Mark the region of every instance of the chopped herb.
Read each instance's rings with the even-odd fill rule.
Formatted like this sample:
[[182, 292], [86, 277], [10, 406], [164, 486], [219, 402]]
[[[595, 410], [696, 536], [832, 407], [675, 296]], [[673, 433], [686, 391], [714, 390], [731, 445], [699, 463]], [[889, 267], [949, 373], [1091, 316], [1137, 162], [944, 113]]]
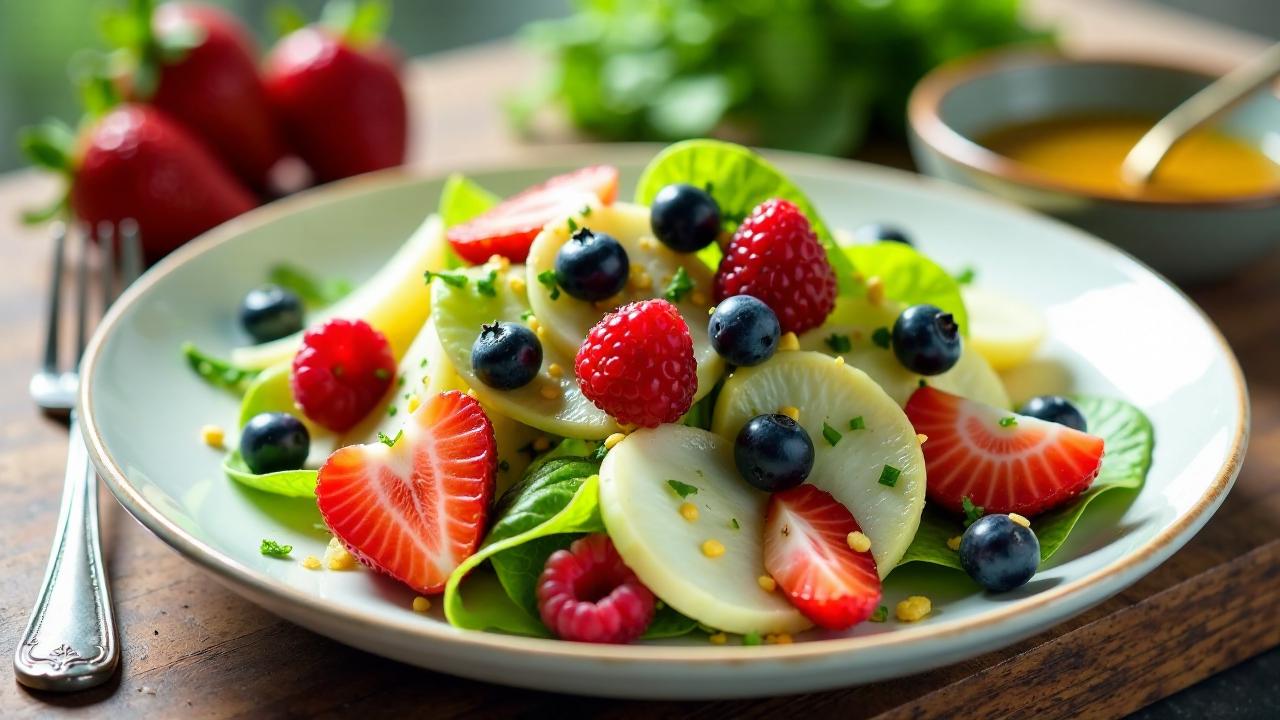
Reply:
[[396, 406], [392, 404], [388, 409], [387, 413], [389, 417], [393, 417], [397, 414], [398, 410]]
[[849, 430], [861, 430], [866, 428], [863, 416], [856, 416], [849, 421]]
[[823, 424], [822, 434], [825, 440], [834, 448], [841, 439], [843, 435], [834, 428], [824, 421]]
[[390, 437], [382, 432], [378, 432], [378, 437], [379, 441], [389, 447], [394, 447], [397, 442], [403, 437], [403, 429], [400, 429], [394, 437]]
[[585, 205], [582, 209], [579, 214], [584, 218], [590, 216], [593, 210], [593, 208], [589, 205]]
[[972, 283], [976, 276], [976, 271], [971, 265], [963, 268], [955, 274], [954, 278], [958, 285], [968, 285]]
[[709, 181], [704, 184], [704, 189], [707, 195], [713, 195], [713, 190], [714, 186], [713, 182]]
[[705, 478], [705, 473], [700, 469], [695, 469], [695, 473], [697, 476]]
[[880, 623], [886, 622], [888, 615], [888, 607], [882, 605], [877, 607], [877, 608], [869, 618], [870, 621]]
[[742, 636], [742, 645], [747, 646], [758, 646], [762, 644], [762, 636], [757, 632], [750, 632]]
[[397, 378], [397, 387], [402, 387], [405, 385], [406, 379], [404, 374], [400, 374]]
[[537, 276], [538, 282], [547, 287], [550, 292], [550, 299], [554, 301], [558, 299], [560, 295], [560, 291], [555, 271], [550, 269], [540, 272]]
[[260, 371], [241, 367], [202, 352], [191, 343], [185, 343], [182, 347], [182, 352], [192, 370], [203, 379], [212, 385], [243, 393], [250, 381], [256, 377]]
[[530, 310], [525, 310], [521, 312], [520, 318], [522, 322], [526, 322], [530, 319], [534, 317], [534, 313]]
[[279, 264], [269, 270], [268, 281], [293, 293], [305, 304], [312, 307], [321, 307], [333, 304], [351, 292], [352, 284], [345, 280], [336, 280], [320, 281], [302, 268], [288, 264]]
[[968, 496], [962, 496], [962, 507], [965, 517], [964, 524], [966, 528], [970, 526], [984, 515], [984, 508], [973, 503]]
[[669, 301], [674, 303], [680, 301], [694, 289], [694, 283], [683, 266], [679, 267], [664, 291], [663, 297]]
[[578, 230], [578, 225], [572, 217], [568, 217], [567, 220], [567, 225], [570, 232], [573, 233]]
[[507, 460], [501, 460], [498, 465], [499, 471], [504, 473], [510, 471], [510, 466]]
[[1016, 417], [1011, 415], [1011, 416], [1002, 417], [998, 422], [999, 426], [1006, 428], [1013, 427], [1017, 426], [1018, 422]]
[[386, 380], [390, 378], [390, 372], [384, 368], [379, 367], [374, 370], [373, 374], [376, 379], [381, 380]]
[[421, 368], [426, 368], [428, 365], [428, 358], [423, 357], [425, 358], [422, 358], [419, 364], [420, 369]]
[[698, 488], [694, 486], [673, 479], [666, 482], [678, 496], [683, 499], [698, 493]]
[[476, 281], [476, 288], [479, 293], [491, 297], [496, 297], [496, 286], [497, 270], [490, 270], [488, 277]]
[[739, 521], [735, 518], [731, 518], [730, 524], [733, 529], [737, 530], [741, 528]]
[[468, 283], [468, 277], [461, 273], [438, 272], [426, 271], [424, 274], [424, 279], [427, 284], [430, 284], [432, 280], [437, 278], [449, 286], [457, 288], [464, 288]]
[[928, 382], [924, 377], [918, 379], [918, 387], [923, 388], [928, 386]]
[[883, 485], [890, 487], [895, 487], [901, 473], [900, 470], [890, 465], [885, 465], [882, 470], [878, 482]]
[[835, 353], [847, 353], [853, 348], [849, 336], [840, 334], [833, 334], [824, 339], [825, 344]]
[[287, 557], [293, 550], [293, 545], [283, 545], [273, 540], [267, 539], [262, 539], [260, 546], [260, 553], [265, 556], [280, 558]]
[[873, 331], [871, 338], [874, 344], [883, 349], [889, 349], [891, 344], [892, 336], [890, 330], [886, 327], [880, 327]]

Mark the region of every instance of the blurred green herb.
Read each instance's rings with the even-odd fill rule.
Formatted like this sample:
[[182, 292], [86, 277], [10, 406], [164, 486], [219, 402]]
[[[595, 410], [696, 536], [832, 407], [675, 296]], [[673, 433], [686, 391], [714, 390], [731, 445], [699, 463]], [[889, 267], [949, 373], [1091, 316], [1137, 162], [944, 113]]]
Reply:
[[548, 104], [560, 107], [576, 127], [604, 138], [671, 140], [727, 132], [761, 145], [832, 154], [849, 154], [857, 149], [871, 126], [901, 134], [909, 92], [919, 78], [939, 63], [986, 48], [1016, 42], [1049, 40], [1049, 34], [1026, 29], [1019, 20], [1020, 0], [794, 0], [787, 2], [724, 2], [720, 0], [577, 0], [575, 14], [566, 19], [533, 23], [524, 33], [530, 43], [552, 57], [552, 70], [509, 105], [516, 126], [528, 130], [538, 109]]

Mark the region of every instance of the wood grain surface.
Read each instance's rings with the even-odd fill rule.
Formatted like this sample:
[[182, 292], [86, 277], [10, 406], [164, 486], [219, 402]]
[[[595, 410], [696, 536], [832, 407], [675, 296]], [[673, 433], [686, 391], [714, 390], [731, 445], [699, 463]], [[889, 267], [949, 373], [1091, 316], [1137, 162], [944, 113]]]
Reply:
[[[0, 180], [0, 519], [0, 718], [73, 714], [120, 717], [417, 716], [429, 713], [433, 717], [579, 715], [607, 717], [766, 717], [812, 714], [852, 717], [1113, 717], [1129, 712], [1280, 643], [1280, 416], [1280, 259], [1275, 256], [1229, 283], [1191, 293], [1223, 330], [1242, 362], [1253, 402], [1253, 434], [1243, 473], [1219, 512], [1189, 545], [1137, 584], [1070, 621], [1012, 647], [932, 672], [859, 688], [797, 697], [722, 703], [638, 703], [577, 698], [506, 688], [423, 671], [346, 647], [280, 620], [226, 590], [142, 529], [107, 495], [102, 504], [105, 549], [122, 636], [123, 670], [105, 687], [72, 696], [31, 692], [14, 683], [9, 659], [40, 580], [57, 511], [66, 440], [64, 427], [39, 416], [26, 396], [26, 384], [39, 348], [49, 247], [42, 234], [16, 225], [15, 212], [56, 192], [50, 180], [19, 172]], [[416, 126], [413, 163], [438, 170], [461, 164], [501, 162], [522, 151], [495, 108], [495, 99], [529, 79], [533, 64], [509, 45], [495, 45], [413, 64], [410, 81]], [[1263, 45], [1257, 38], [1201, 25], [1138, 3], [1115, 4], [1096, 0], [1045, 0], [1034, 3], [1034, 14], [1063, 23], [1066, 45], [1092, 53], [1124, 48], [1150, 56], [1199, 51], [1230, 65]], [[891, 148], [880, 148], [883, 157], [901, 157]]]

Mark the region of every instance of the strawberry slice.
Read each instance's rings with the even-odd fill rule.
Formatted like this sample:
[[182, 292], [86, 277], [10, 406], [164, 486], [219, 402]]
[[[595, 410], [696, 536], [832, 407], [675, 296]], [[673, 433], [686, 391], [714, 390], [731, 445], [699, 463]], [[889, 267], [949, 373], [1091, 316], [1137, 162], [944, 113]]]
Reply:
[[955, 512], [962, 512], [964, 497], [989, 513], [1018, 513], [1027, 517], [1054, 508], [1088, 489], [1099, 473], [1104, 452], [1104, 440], [1066, 426], [1013, 413], [924, 386], [915, 391], [904, 409], [916, 431], [928, 437], [922, 448], [926, 463], [928, 500]]
[[608, 205], [616, 198], [620, 173], [614, 166], [596, 165], [554, 177], [539, 185], [527, 189], [505, 200], [473, 220], [450, 228], [446, 236], [459, 256], [472, 264], [482, 264], [495, 254], [505, 256], [513, 262], [524, 262], [532, 242], [546, 224], [581, 210], [583, 206], [595, 200]]
[[881, 598], [881, 585], [874, 559], [869, 550], [858, 552], [851, 548], [849, 535], [860, 529], [851, 513], [828, 493], [812, 485], [803, 484], [771, 496], [765, 523], [764, 552], [765, 568], [799, 611], [819, 626], [831, 630], [846, 629], [868, 618], [875, 610]]
[[428, 400], [410, 416], [403, 434], [389, 446], [386, 442], [350, 446], [335, 451], [320, 469], [316, 491], [319, 508], [326, 523], [343, 545], [365, 564], [403, 582], [422, 594], [440, 593], [452, 571], [477, 549], [485, 529], [487, 512], [495, 486], [496, 444], [492, 424], [476, 400], [457, 391], [448, 391]]

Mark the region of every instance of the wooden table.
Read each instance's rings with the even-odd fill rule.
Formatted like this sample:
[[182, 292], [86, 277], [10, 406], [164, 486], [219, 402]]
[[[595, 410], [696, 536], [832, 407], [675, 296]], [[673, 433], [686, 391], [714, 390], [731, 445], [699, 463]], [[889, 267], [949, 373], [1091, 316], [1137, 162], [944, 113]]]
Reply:
[[[0, 455], [0, 717], [52, 714], [57, 707], [94, 715], [189, 717], [295, 715], [490, 715], [576, 713], [606, 716], [671, 715], [713, 717], [838, 712], [844, 716], [943, 717], [970, 708], [990, 717], [1114, 716], [1130, 712], [1280, 643], [1280, 334], [1280, 256], [1225, 285], [1192, 294], [1218, 323], [1238, 354], [1249, 382], [1254, 412], [1253, 436], [1243, 473], [1220, 511], [1189, 545], [1139, 583], [1080, 616], [1015, 646], [926, 674], [859, 688], [793, 698], [702, 704], [633, 703], [575, 698], [504, 688], [423, 671], [348, 648], [280, 620], [224, 589], [142, 529], [108, 497], [103, 501], [104, 539], [122, 637], [123, 671], [105, 687], [72, 696], [29, 692], [13, 682], [9, 659], [40, 580], [57, 511], [66, 429], [39, 416], [24, 389], [39, 348], [48, 246], [41, 233], [16, 226], [14, 212], [55, 192], [50, 180], [19, 172], [0, 179]], [[501, 162], [522, 151], [504, 124], [494, 100], [527, 80], [533, 70], [524, 54], [507, 45], [494, 45], [414, 63], [410, 80], [416, 126], [413, 163], [433, 169]], [[1043, 0], [1033, 5], [1035, 15], [1059, 21], [1069, 48], [1099, 53], [1118, 48], [1154, 57], [1192, 53], [1229, 65], [1264, 45], [1260, 39], [1143, 5], [1079, 0]]]

